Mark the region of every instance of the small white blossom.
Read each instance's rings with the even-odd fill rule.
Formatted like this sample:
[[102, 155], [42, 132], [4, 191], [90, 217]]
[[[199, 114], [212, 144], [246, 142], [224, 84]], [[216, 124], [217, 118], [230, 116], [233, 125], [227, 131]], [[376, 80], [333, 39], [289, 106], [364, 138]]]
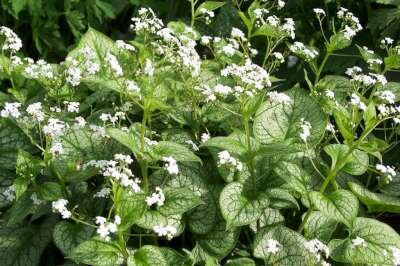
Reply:
[[106, 187], [104, 188], [103, 188], [99, 191], [95, 193], [93, 197], [96, 198], [106, 198], [110, 195], [111, 191], [111, 189], [107, 187]]
[[350, 102], [351, 104], [352, 105], [358, 107], [360, 110], [365, 111], [367, 107], [366, 106], [364, 102], [362, 102], [360, 98], [357, 94], [353, 93], [352, 93]]
[[79, 102], [74, 102], [64, 101], [64, 105], [66, 106], [67, 110], [67, 112], [74, 113], [74, 112], [77, 113], [79, 112], [79, 108], [80, 104]]
[[393, 266], [399, 266], [400, 264], [400, 249], [396, 247], [391, 247], [392, 254], [392, 258]]
[[11, 186], [8, 186], [2, 193], [2, 197], [3, 195], [5, 199], [10, 202], [14, 201], [16, 197], [14, 187], [12, 184]]
[[385, 91], [377, 91], [375, 94], [376, 96], [390, 104], [394, 104], [395, 102], [396, 97], [394, 93], [393, 92], [388, 90], [383, 90]]
[[307, 241], [305, 244], [305, 248], [310, 252], [314, 254], [318, 262], [321, 261], [321, 255], [324, 255], [326, 259], [329, 257], [330, 252], [329, 247], [328, 247], [323, 243], [317, 239], [312, 239], [314, 240]]
[[84, 128], [86, 124], [86, 120], [83, 117], [79, 116], [77, 117], [75, 117], [75, 121], [74, 126], [76, 128]]
[[74, 86], [74, 87], [79, 85], [81, 81], [82, 77], [82, 74], [80, 69], [74, 66], [71, 66], [67, 68], [66, 73], [66, 80], [70, 85]]
[[146, 59], [145, 63], [144, 70], [143, 70], [146, 75], [151, 77], [152, 76], [154, 75], [154, 68], [153, 63], [150, 59]]
[[357, 236], [355, 239], [352, 239], [352, 246], [353, 250], [355, 248], [359, 248], [366, 247], [367, 245], [364, 239], [362, 238]]
[[313, 9], [314, 13], [318, 16], [316, 17], [322, 16], [326, 16], [326, 14], [324, 10], [320, 8], [315, 8]]
[[71, 217], [72, 215], [72, 213], [66, 207], [69, 202], [65, 199], [58, 199], [57, 201], [53, 201], [52, 204], [52, 206], [53, 212], [57, 212], [60, 213], [63, 219], [67, 219]]
[[307, 142], [308, 139], [311, 134], [311, 129], [312, 127], [310, 123], [303, 118], [302, 117], [300, 126], [302, 130], [302, 132], [300, 132], [299, 137], [305, 142]]
[[164, 205], [165, 199], [164, 193], [160, 187], [156, 187], [155, 190], [155, 192], [151, 194], [151, 196], [146, 198], [146, 202], [149, 207], [155, 205], [158, 207]]
[[199, 147], [191, 140], [188, 140], [184, 142], [191, 146], [191, 148], [195, 151], [199, 151]]
[[54, 142], [51, 147], [49, 151], [51, 151], [49, 152], [55, 156], [57, 156], [63, 153], [64, 149], [63, 148], [62, 143], [58, 142]]
[[272, 253], [274, 255], [278, 253], [280, 249], [281, 245], [279, 242], [273, 239], [268, 239], [266, 242], [266, 249], [265, 249], [267, 253]]
[[121, 76], [123, 75], [123, 71], [121, 65], [119, 63], [117, 58], [112, 54], [108, 52], [106, 55], [105, 60], [106, 61], [108, 62], [110, 67], [116, 76]]
[[38, 198], [36, 193], [35, 192], [31, 194], [30, 199], [31, 199], [33, 204], [36, 206], [37, 206], [41, 205], [43, 201]]
[[109, 240], [109, 235], [112, 233], [116, 233], [118, 225], [121, 223], [121, 219], [120, 216], [116, 215], [114, 218], [114, 222], [107, 222], [107, 219], [103, 217], [99, 216], [96, 217], [96, 219], [95, 223], [99, 225], [99, 226], [96, 231], [102, 239]]
[[125, 42], [122, 40], [117, 40], [116, 43], [117, 48], [129, 51], [133, 51], [132, 52], [136, 50], [134, 46]]
[[207, 141], [209, 138], [210, 140], [210, 135], [207, 133], [202, 133], [201, 138], [201, 142], [203, 143]]
[[177, 232], [177, 230], [174, 226], [170, 225], [162, 226], [163, 225], [158, 225], [153, 227], [153, 230], [158, 236], [163, 237], [165, 236], [168, 240], [171, 240]]
[[288, 95], [284, 93], [281, 93], [274, 91], [270, 92], [267, 93], [267, 94], [270, 98], [272, 102], [282, 104], [289, 104], [293, 101], [292, 100]]
[[179, 173], [179, 169], [176, 161], [173, 157], [169, 156], [170, 157], [163, 157], [162, 159], [165, 163], [164, 167], [165, 167], [166, 171], [167, 170], [169, 174], [174, 175], [178, 175]]
[[387, 180], [387, 183], [391, 182], [396, 175], [398, 174], [393, 166], [386, 166], [382, 164], [376, 164], [375, 169], [376, 167], [376, 170], [383, 174]]
[[15, 118], [19, 118], [21, 115], [19, 108], [21, 107], [21, 103], [16, 102], [12, 103], [7, 102], [4, 104], [4, 108], [0, 113], [1, 117], [8, 118], [8, 117]]
[[0, 29], [0, 35], [5, 37], [5, 40], [2, 47], [2, 50], [7, 51], [7, 50], [14, 53], [18, 51], [22, 48], [22, 42], [18, 35], [9, 28], [4, 26], [1, 26]]
[[58, 119], [53, 118], [49, 118], [48, 123], [43, 127], [43, 131], [44, 133], [53, 137], [61, 136], [63, 134], [66, 127], [66, 124]]
[[233, 157], [232, 157], [228, 151], [225, 150], [218, 153], [218, 166], [223, 166], [225, 165], [234, 167], [239, 171], [241, 171], [243, 169], [243, 165], [240, 161]]
[[335, 100], [335, 95], [333, 91], [328, 89], [325, 91], [325, 96], [328, 98], [333, 100], [334, 98]]
[[39, 122], [41, 122], [45, 119], [45, 115], [43, 111], [42, 110], [42, 103], [40, 102], [35, 103], [31, 104], [27, 107], [26, 112], [30, 115], [36, 120]]
[[284, 63], [285, 60], [282, 54], [283, 53], [278, 52], [274, 52], [273, 54], [272, 52], [272, 55], [274, 58], [276, 60], [280, 63]]

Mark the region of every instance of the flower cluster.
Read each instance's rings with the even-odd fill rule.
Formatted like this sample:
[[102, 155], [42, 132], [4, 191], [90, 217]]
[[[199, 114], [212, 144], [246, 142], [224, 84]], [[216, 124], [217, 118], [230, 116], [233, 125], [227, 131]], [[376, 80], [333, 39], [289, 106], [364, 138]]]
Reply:
[[362, 248], [367, 246], [367, 245], [364, 239], [360, 237], [357, 236], [355, 239], [352, 239], [352, 247], [353, 249], [358, 248]]
[[266, 241], [266, 245], [265, 249], [267, 253], [270, 253], [274, 255], [278, 253], [280, 249], [281, 245], [279, 242], [273, 239], [269, 239]]
[[356, 34], [358, 32], [362, 30], [362, 27], [360, 23], [358, 18], [354, 16], [354, 14], [349, 11], [345, 8], [341, 7], [339, 11], [337, 12], [337, 16], [342, 22], [343, 27], [344, 25], [344, 29], [342, 31], [346, 39], [351, 40]]
[[376, 167], [376, 170], [383, 174], [387, 183], [391, 182], [393, 179], [397, 174], [395, 168], [392, 166], [386, 166], [382, 164], [376, 164], [375, 169]]
[[294, 42], [294, 44], [290, 45], [289, 50], [290, 48], [290, 51], [303, 58], [307, 61], [311, 61], [317, 57], [318, 55], [318, 53], [316, 49], [306, 47], [303, 43], [299, 42]]
[[160, 187], [156, 187], [155, 190], [156, 191], [152, 193], [151, 196], [147, 197], [146, 200], [147, 205], [150, 207], [154, 205], [155, 205], [158, 207], [164, 205], [165, 199], [164, 193]]
[[138, 12], [138, 17], [135, 17], [130, 20], [134, 23], [130, 25], [131, 30], [135, 31], [137, 33], [150, 33], [154, 34], [164, 26], [162, 20], [158, 19], [156, 15], [152, 9], [150, 8], [140, 8]]
[[4, 107], [1, 111], [0, 113], [1, 117], [8, 118], [8, 117], [13, 118], [19, 118], [21, 115], [20, 111], [21, 103], [15, 102], [11, 103], [7, 102], [5, 102]]
[[170, 240], [176, 235], [177, 231], [176, 227], [175, 227], [171, 225], [161, 226], [163, 225], [158, 225], [153, 227], [153, 230], [158, 236], [163, 237], [165, 236], [168, 240]]
[[3, 51], [9, 51], [13, 53], [15, 53], [19, 51], [22, 47], [22, 42], [21, 40], [16, 33], [13, 32], [10, 28], [3, 26], [1, 26], [0, 29], [0, 36], [4, 36], [5, 38], [2, 48]]
[[53, 201], [52, 204], [52, 206], [53, 212], [57, 212], [60, 213], [63, 219], [69, 219], [72, 215], [72, 214], [67, 208], [68, 200], [64, 199], [58, 199], [57, 201]]
[[305, 248], [310, 252], [315, 255], [316, 258], [318, 262], [321, 261], [321, 255], [324, 255], [326, 259], [329, 257], [330, 252], [329, 247], [328, 247], [323, 243], [317, 239], [312, 239], [314, 240], [307, 241], [305, 244]]
[[96, 231], [102, 239], [108, 240], [110, 239], [109, 235], [112, 233], [113, 233], [117, 232], [117, 228], [119, 224], [120, 226], [121, 220], [120, 216], [116, 215], [114, 218], [114, 222], [108, 222], [107, 219], [101, 216], [97, 216], [96, 219], [95, 223], [99, 226]]
[[233, 157], [232, 157], [228, 151], [225, 150], [218, 153], [218, 165], [221, 166], [225, 165], [230, 166], [236, 168], [236, 170], [240, 171], [243, 169], [243, 165], [240, 161]]
[[163, 157], [162, 159], [165, 163], [164, 167], [168, 172], [169, 174], [174, 175], [178, 175], [179, 173], [179, 168], [176, 161], [173, 157], [169, 156], [170, 157]]
[[289, 96], [284, 93], [281, 93], [274, 91], [270, 92], [267, 93], [272, 102], [282, 104], [289, 104], [293, 101], [292, 100]]
[[312, 127], [310, 123], [303, 118], [302, 117], [300, 127], [302, 131], [300, 132], [299, 136], [302, 141], [307, 142], [308, 139], [311, 134], [311, 129]]

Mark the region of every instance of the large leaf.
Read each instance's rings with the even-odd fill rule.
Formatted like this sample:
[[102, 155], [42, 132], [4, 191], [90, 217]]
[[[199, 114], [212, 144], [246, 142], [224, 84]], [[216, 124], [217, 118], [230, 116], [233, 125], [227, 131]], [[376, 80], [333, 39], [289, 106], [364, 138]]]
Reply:
[[400, 199], [390, 196], [382, 194], [372, 192], [366, 188], [361, 185], [354, 183], [350, 182], [348, 185], [352, 192], [358, 197], [360, 201], [368, 207], [368, 212], [383, 212], [396, 213], [400, 213]]
[[55, 225], [53, 233], [53, 240], [56, 245], [64, 254], [68, 255], [72, 250], [74, 248], [91, 237], [94, 231], [94, 228], [84, 225], [70, 222], [66, 221], [60, 221]]
[[145, 198], [146, 197], [144, 193], [132, 193], [129, 191], [124, 190], [121, 194], [121, 197], [118, 201], [116, 205], [117, 214], [121, 217], [121, 223], [118, 228], [123, 231], [128, 228], [132, 225], [142, 216], [145, 211], [146, 207]]
[[[306, 240], [298, 233], [282, 225], [264, 228], [257, 233], [254, 242], [254, 249], [253, 253], [255, 257], [265, 260], [266, 265], [275, 265], [290, 266], [294, 265], [305, 266], [312, 265], [313, 260], [309, 255], [304, 246]], [[269, 240], [274, 240], [279, 242], [279, 251], [275, 254], [269, 252], [267, 248]]]
[[156, 210], [146, 210], [142, 216], [136, 222], [137, 225], [145, 229], [153, 230], [155, 226], [164, 226], [168, 225], [173, 226], [177, 229], [177, 232], [175, 236], [179, 235], [183, 230], [184, 226], [181, 222], [181, 216], [179, 215], [175, 215], [165, 216]]
[[20, 128], [10, 121], [6, 119], [0, 119], [0, 171], [5, 169], [10, 170], [15, 170], [16, 162], [17, 155], [19, 150], [23, 150], [28, 151], [32, 150], [32, 147], [28, 138]]
[[131, 255], [129, 256], [127, 266], [151, 266], [155, 265], [160, 266], [167, 266], [169, 265], [161, 249], [155, 246], [145, 245]]
[[177, 214], [182, 214], [196, 207], [202, 203], [199, 195], [192, 191], [187, 188], [167, 188], [164, 190], [165, 198], [165, 204], [158, 208], [158, 211], [165, 216]]
[[139, 148], [140, 143], [133, 133], [129, 133], [116, 128], [110, 128], [106, 130], [108, 134], [109, 135], [117, 141], [128, 148], [136, 155], [140, 150], [140, 146]]
[[236, 245], [237, 241], [239, 237], [240, 229], [238, 228], [233, 228], [226, 230], [226, 226], [225, 222], [221, 221], [209, 232], [205, 235], [198, 236], [198, 241], [200, 245], [208, 254], [213, 256], [219, 259], [221, 259], [228, 255], [233, 249]]
[[153, 149], [153, 156], [154, 156], [156, 160], [160, 160], [164, 157], [172, 156], [175, 160], [180, 161], [196, 161], [201, 162], [201, 159], [198, 157], [190, 150], [184, 146], [180, 144], [174, 142], [164, 141], [160, 141]]
[[244, 193], [243, 184], [236, 182], [228, 184], [221, 193], [219, 201], [222, 215], [226, 221], [228, 227], [248, 225], [255, 221], [260, 217], [262, 213], [263, 207], [266, 207], [264, 202], [257, 199], [251, 199]]
[[357, 198], [350, 192], [346, 190], [338, 190], [328, 195], [325, 195], [319, 192], [311, 192], [309, 196], [311, 202], [314, 207], [329, 217], [345, 224], [350, 227], [352, 227], [353, 220], [355, 219], [358, 213], [359, 205]]
[[331, 238], [331, 237], [337, 226], [337, 222], [336, 220], [331, 218], [319, 211], [313, 211], [307, 220], [304, 227], [304, 234], [307, 239], [318, 239], [324, 242], [328, 242]]
[[121, 252], [116, 244], [110, 241], [106, 242], [97, 238], [93, 238], [84, 242], [83, 242], [71, 251], [69, 257], [73, 260], [77, 262], [91, 265], [96, 266], [123, 265], [122, 264], [124, 260]]
[[51, 240], [51, 232], [54, 221], [53, 219], [49, 219], [40, 225], [19, 225], [8, 227], [2, 226], [0, 229], [0, 260], [2, 265], [9, 266], [35, 266], [39, 265], [41, 254], [44, 250]]
[[10, 190], [13, 185], [14, 177], [12, 173], [8, 171], [4, 170], [2, 171], [0, 171], [0, 208], [2, 208], [11, 204], [12, 203], [12, 199], [6, 196], [7, 195], [3, 192]]
[[304, 147], [304, 142], [300, 139], [299, 135], [302, 131], [301, 126], [301, 119], [308, 121], [311, 125], [311, 134], [308, 139], [308, 147], [312, 147], [319, 143], [325, 131], [327, 120], [323, 112], [317, 103], [310, 97], [306, 91], [297, 87], [295, 87], [286, 93], [290, 96], [293, 102], [286, 104], [279, 104], [269, 101], [264, 102], [256, 113], [254, 121], [254, 135], [259, 141], [266, 144], [273, 143], [293, 143], [295, 146]]
[[[341, 240], [336, 239], [331, 241], [329, 244], [331, 251], [331, 256], [335, 261], [340, 262], [356, 264], [381, 265], [393, 265], [392, 260], [392, 247], [400, 248], [400, 238], [397, 232], [387, 225], [374, 219], [358, 217], [354, 221], [354, 226], [349, 237], [345, 239]], [[365, 246], [352, 247], [352, 242], [357, 236], [365, 240]]]
[[63, 146], [64, 152], [53, 159], [53, 165], [55, 169], [65, 181], [77, 181], [89, 178], [98, 173], [99, 170], [90, 167], [86, 168], [82, 168], [84, 164], [91, 160], [104, 160], [111, 159], [113, 154], [117, 147], [112, 139], [104, 138], [97, 134], [93, 133], [85, 127], [84, 129], [70, 129], [60, 140]]
[[39, 173], [41, 169], [40, 161], [33, 156], [29, 153], [23, 150], [19, 150], [17, 157], [16, 165], [16, 169], [17, 177], [14, 182], [14, 187], [17, 199], [25, 192], [28, 187], [30, 183]]

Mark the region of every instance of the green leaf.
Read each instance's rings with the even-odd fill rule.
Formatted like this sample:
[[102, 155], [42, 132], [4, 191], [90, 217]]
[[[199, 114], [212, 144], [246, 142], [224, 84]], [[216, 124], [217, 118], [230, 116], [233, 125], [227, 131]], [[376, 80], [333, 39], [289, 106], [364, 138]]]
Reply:
[[283, 209], [288, 208], [299, 209], [299, 206], [296, 199], [290, 194], [287, 190], [279, 188], [274, 188], [267, 190], [267, 194], [270, 200], [270, 207], [276, 209]]
[[309, 193], [310, 190], [312, 190], [313, 186], [312, 178], [308, 172], [307, 172], [296, 164], [295, 163], [287, 162], [282, 161], [278, 163], [274, 170], [274, 171], [280, 178], [286, 182], [286, 187], [293, 191], [297, 192], [301, 195], [305, 195]]
[[108, 135], [109, 135], [117, 141], [131, 150], [135, 155], [136, 156], [140, 153], [140, 149], [139, 144], [140, 146], [140, 141], [136, 138], [134, 134], [132, 133], [125, 132], [120, 129], [114, 128], [110, 128], [106, 130]]
[[319, 143], [323, 136], [326, 127], [327, 121], [326, 117], [317, 103], [309, 96], [307, 92], [297, 86], [286, 93], [291, 97], [292, 102], [288, 104], [277, 104], [270, 101], [267, 101], [263, 103], [257, 112], [254, 121], [254, 135], [262, 144], [279, 143], [291, 144], [295, 147], [304, 148], [305, 146], [304, 142], [300, 139], [299, 135], [302, 131], [301, 126], [300, 128], [302, 118], [311, 124], [311, 134], [308, 140], [308, 148], [312, 147]]
[[368, 207], [368, 211], [372, 213], [379, 212], [400, 213], [400, 199], [390, 196], [382, 194], [375, 193], [370, 191], [366, 188], [358, 184], [350, 182], [348, 185], [352, 192], [357, 196], [360, 201]]
[[124, 260], [123, 256], [118, 247], [118, 245], [111, 241], [104, 241], [97, 238], [93, 238], [84, 242], [83, 242], [73, 249], [69, 256], [73, 260], [78, 263], [89, 264], [89, 265], [98, 266], [121, 265]]
[[280, 38], [285, 36], [284, 32], [273, 26], [267, 23], [265, 24], [264, 24], [255, 30], [253, 34], [252, 32], [252, 37], [258, 36], [262, 36], [276, 38]]
[[206, 251], [209, 255], [221, 259], [228, 255], [233, 249], [235, 247], [239, 237], [240, 229], [238, 228], [233, 228], [226, 230], [226, 225], [224, 221], [220, 221], [210, 232], [204, 235], [198, 236], [198, 242], [205, 252]]
[[[264, 259], [266, 265], [276, 265], [289, 266], [294, 265], [305, 266], [312, 265], [313, 260], [305, 249], [304, 245], [306, 241], [300, 234], [282, 225], [264, 228], [257, 233], [254, 240], [254, 248], [253, 253], [256, 258]], [[279, 250], [275, 255], [267, 251], [267, 244], [270, 239], [280, 242]]]
[[153, 149], [153, 155], [157, 160], [161, 160], [164, 156], [170, 156], [174, 158], [175, 160], [180, 161], [186, 161], [201, 162], [201, 159], [198, 157], [190, 150], [184, 146], [177, 143], [166, 141], [160, 141]]
[[27, 152], [22, 150], [19, 150], [17, 157], [16, 165], [16, 169], [17, 177], [14, 182], [14, 187], [17, 199], [25, 192], [31, 182], [31, 180], [35, 178], [40, 172], [41, 168], [40, 161]]
[[11, 172], [6, 171], [4, 170], [5, 171], [0, 171], [0, 208], [2, 208], [11, 204], [12, 202], [11, 198], [7, 197], [5, 191], [11, 189], [10, 187], [14, 186], [13, 185], [14, 178]]
[[340, 189], [328, 195], [324, 195], [319, 192], [311, 192], [309, 196], [311, 202], [314, 207], [329, 217], [345, 224], [349, 227], [352, 227], [353, 220], [357, 217], [359, 206], [357, 198], [349, 191]]
[[99, 170], [97, 168], [89, 167], [83, 169], [84, 164], [91, 160], [104, 160], [111, 159], [116, 150], [120, 151], [119, 147], [111, 138], [104, 138], [99, 135], [92, 132], [87, 128], [81, 129], [71, 129], [60, 138], [64, 151], [63, 153], [57, 156], [52, 158], [53, 166], [65, 182], [76, 181], [83, 181], [97, 174]]
[[291, 146], [284, 144], [264, 144], [257, 150], [257, 154], [263, 156], [272, 156], [285, 155], [293, 153], [299, 152], [299, 150], [292, 146]]
[[205, 142], [200, 146], [205, 147], [213, 147], [218, 148], [222, 150], [226, 150], [230, 152], [231, 153], [239, 155], [243, 154], [247, 151], [247, 147], [243, 145], [243, 143], [238, 139], [233, 136], [229, 136], [225, 137], [217, 137], [211, 138]]
[[136, 222], [137, 225], [142, 228], [150, 230], [153, 230], [154, 227], [160, 225], [164, 226], [169, 225], [174, 226], [177, 230], [177, 234], [174, 236], [178, 236], [183, 230], [184, 226], [181, 221], [182, 216], [178, 215], [175, 215], [165, 216], [156, 210], [146, 210], [142, 216]]
[[91, 238], [94, 232], [94, 228], [84, 225], [72, 222], [64, 221], [60, 221], [55, 225], [53, 232], [53, 239], [55, 244], [63, 253], [67, 255], [77, 246], [83, 242]]
[[33, 203], [30, 197], [31, 197], [31, 193], [29, 191], [25, 191], [21, 196], [12, 206], [7, 212], [8, 216], [8, 220], [7, 225], [12, 225], [17, 224], [24, 220], [25, 217], [32, 213], [33, 207]]
[[257, 233], [258, 229], [256, 228], [262, 228], [266, 226], [273, 226], [282, 223], [284, 223], [285, 219], [285, 217], [281, 214], [279, 210], [274, 209], [270, 208], [264, 208], [263, 213], [260, 217], [257, 222], [253, 222], [250, 226], [251, 230], [252, 230]]
[[384, 58], [385, 67], [388, 69], [400, 69], [400, 55], [397, 54], [397, 53], [393, 53], [395, 54], [389, 55], [390, 56]]
[[341, 167], [340, 169], [352, 175], [362, 175], [367, 171], [369, 163], [369, 158], [367, 153], [359, 150], [353, 150], [349, 155], [349, 146], [342, 144], [331, 144], [324, 147], [324, 151], [331, 157], [332, 161], [331, 167], [333, 168], [337, 163], [341, 163]]
[[197, 8], [195, 12], [195, 16], [197, 16], [201, 14], [200, 10], [204, 8], [205, 9], [211, 11], [215, 10], [221, 7], [226, 4], [224, 1], [206, 1], [202, 3], [197, 7]]
[[160, 249], [163, 254], [165, 259], [166, 259], [168, 265], [176, 265], [181, 266], [192, 265], [191, 259], [189, 257], [182, 254], [178, 252], [171, 248], [163, 247], [158, 248]]
[[177, 214], [182, 214], [196, 207], [202, 203], [200, 196], [187, 188], [164, 188], [165, 200], [165, 204], [158, 208], [158, 211], [165, 216]]
[[41, 183], [40, 188], [39, 193], [38, 193], [41, 198], [48, 201], [54, 201], [61, 198], [65, 198], [65, 195], [63, 189], [59, 183], [53, 182], [46, 182], [42, 184]]
[[328, 52], [332, 52], [337, 50], [341, 50], [351, 45], [352, 41], [352, 40], [347, 39], [344, 35], [342, 31], [331, 36], [328, 44], [327, 49]]
[[307, 239], [318, 239], [323, 242], [327, 242], [330, 240], [333, 233], [336, 229], [337, 225], [337, 221], [331, 218], [319, 211], [313, 211], [307, 220], [304, 227], [304, 234]]
[[169, 265], [161, 249], [155, 246], [146, 245], [144, 246], [143, 246], [139, 249], [129, 256], [127, 264], [127, 266], [151, 266], [155, 265], [160, 266], [169, 266]]
[[117, 202], [116, 205], [117, 214], [121, 217], [121, 223], [118, 229], [124, 231], [134, 224], [141, 217], [145, 211], [147, 205], [145, 201], [146, 195], [142, 193], [132, 193], [129, 191], [124, 190], [121, 195], [121, 196]]
[[227, 228], [237, 226], [241, 226], [250, 224], [255, 221], [261, 216], [264, 205], [260, 201], [256, 199], [250, 199], [244, 192], [243, 184], [236, 182], [234, 182], [229, 184], [222, 190], [219, 201], [222, 216], [223, 216], [227, 224]]
[[3, 225], [0, 229], [0, 260], [2, 265], [11, 266], [36, 266], [40, 264], [41, 255], [44, 250], [51, 240], [51, 231], [54, 224], [54, 219], [47, 219], [41, 225], [23, 224], [7, 227]]
[[[331, 257], [338, 262], [366, 265], [393, 265], [392, 260], [392, 247], [400, 248], [400, 238], [397, 232], [387, 225], [374, 219], [358, 217], [354, 220], [353, 229], [349, 237], [343, 240], [335, 239], [330, 242], [329, 245], [331, 252]], [[364, 247], [360, 246], [353, 248], [352, 245], [352, 240], [357, 237], [364, 239], [366, 246]], [[386, 252], [387, 256], [384, 255]]]
[[5, 119], [1, 119], [0, 122], [0, 170], [5, 169], [15, 171], [17, 155], [20, 150], [31, 151], [32, 149], [30, 142], [28, 138], [21, 129], [9, 120]]

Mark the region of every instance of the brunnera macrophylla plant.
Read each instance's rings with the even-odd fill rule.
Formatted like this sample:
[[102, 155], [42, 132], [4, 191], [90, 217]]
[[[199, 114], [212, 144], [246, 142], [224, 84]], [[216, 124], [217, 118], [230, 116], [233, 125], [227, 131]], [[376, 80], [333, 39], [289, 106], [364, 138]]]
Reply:
[[[1, 93], [0, 200], [1, 213], [0, 254], [2, 265], [39, 265], [41, 258], [58, 249], [67, 265], [281, 265], [400, 265], [400, 236], [393, 228], [379, 220], [379, 213], [400, 213], [397, 167], [384, 162], [385, 153], [395, 147], [400, 123], [400, 84], [386, 81], [385, 72], [400, 68], [400, 49], [390, 37], [382, 40], [382, 51], [375, 52], [366, 47], [357, 47], [365, 64], [342, 70], [342, 75], [324, 75], [325, 64], [340, 50], [352, 45], [352, 38], [363, 28], [358, 19], [348, 9], [340, 8], [334, 16], [328, 17], [323, 9], [314, 8], [315, 17], [324, 39], [324, 50], [296, 41], [294, 20], [273, 15], [285, 6], [284, 1], [254, 1], [246, 11], [238, 11], [245, 28], [232, 28], [230, 36], [202, 36], [196, 29], [196, 23], [210, 21], [223, 2], [199, 2], [192, 0], [190, 26], [178, 20], [166, 24], [149, 8], [141, 8], [132, 20], [133, 41], [113, 40], [91, 28], [62, 62], [54, 64], [25, 57], [19, 52], [22, 46], [20, 39], [12, 30], [4, 26], [0, 28], [2, 54], [0, 58], [0, 78], [9, 82], [9, 91]], [[274, 76], [279, 68], [292, 65], [299, 59], [305, 61], [304, 76], [306, 82], [277, 91], [280, 80]], [[265, 42], [265, 52], [253, 47], [255, 39]], [[233, 1], [240, 9], [242, 1]]]

